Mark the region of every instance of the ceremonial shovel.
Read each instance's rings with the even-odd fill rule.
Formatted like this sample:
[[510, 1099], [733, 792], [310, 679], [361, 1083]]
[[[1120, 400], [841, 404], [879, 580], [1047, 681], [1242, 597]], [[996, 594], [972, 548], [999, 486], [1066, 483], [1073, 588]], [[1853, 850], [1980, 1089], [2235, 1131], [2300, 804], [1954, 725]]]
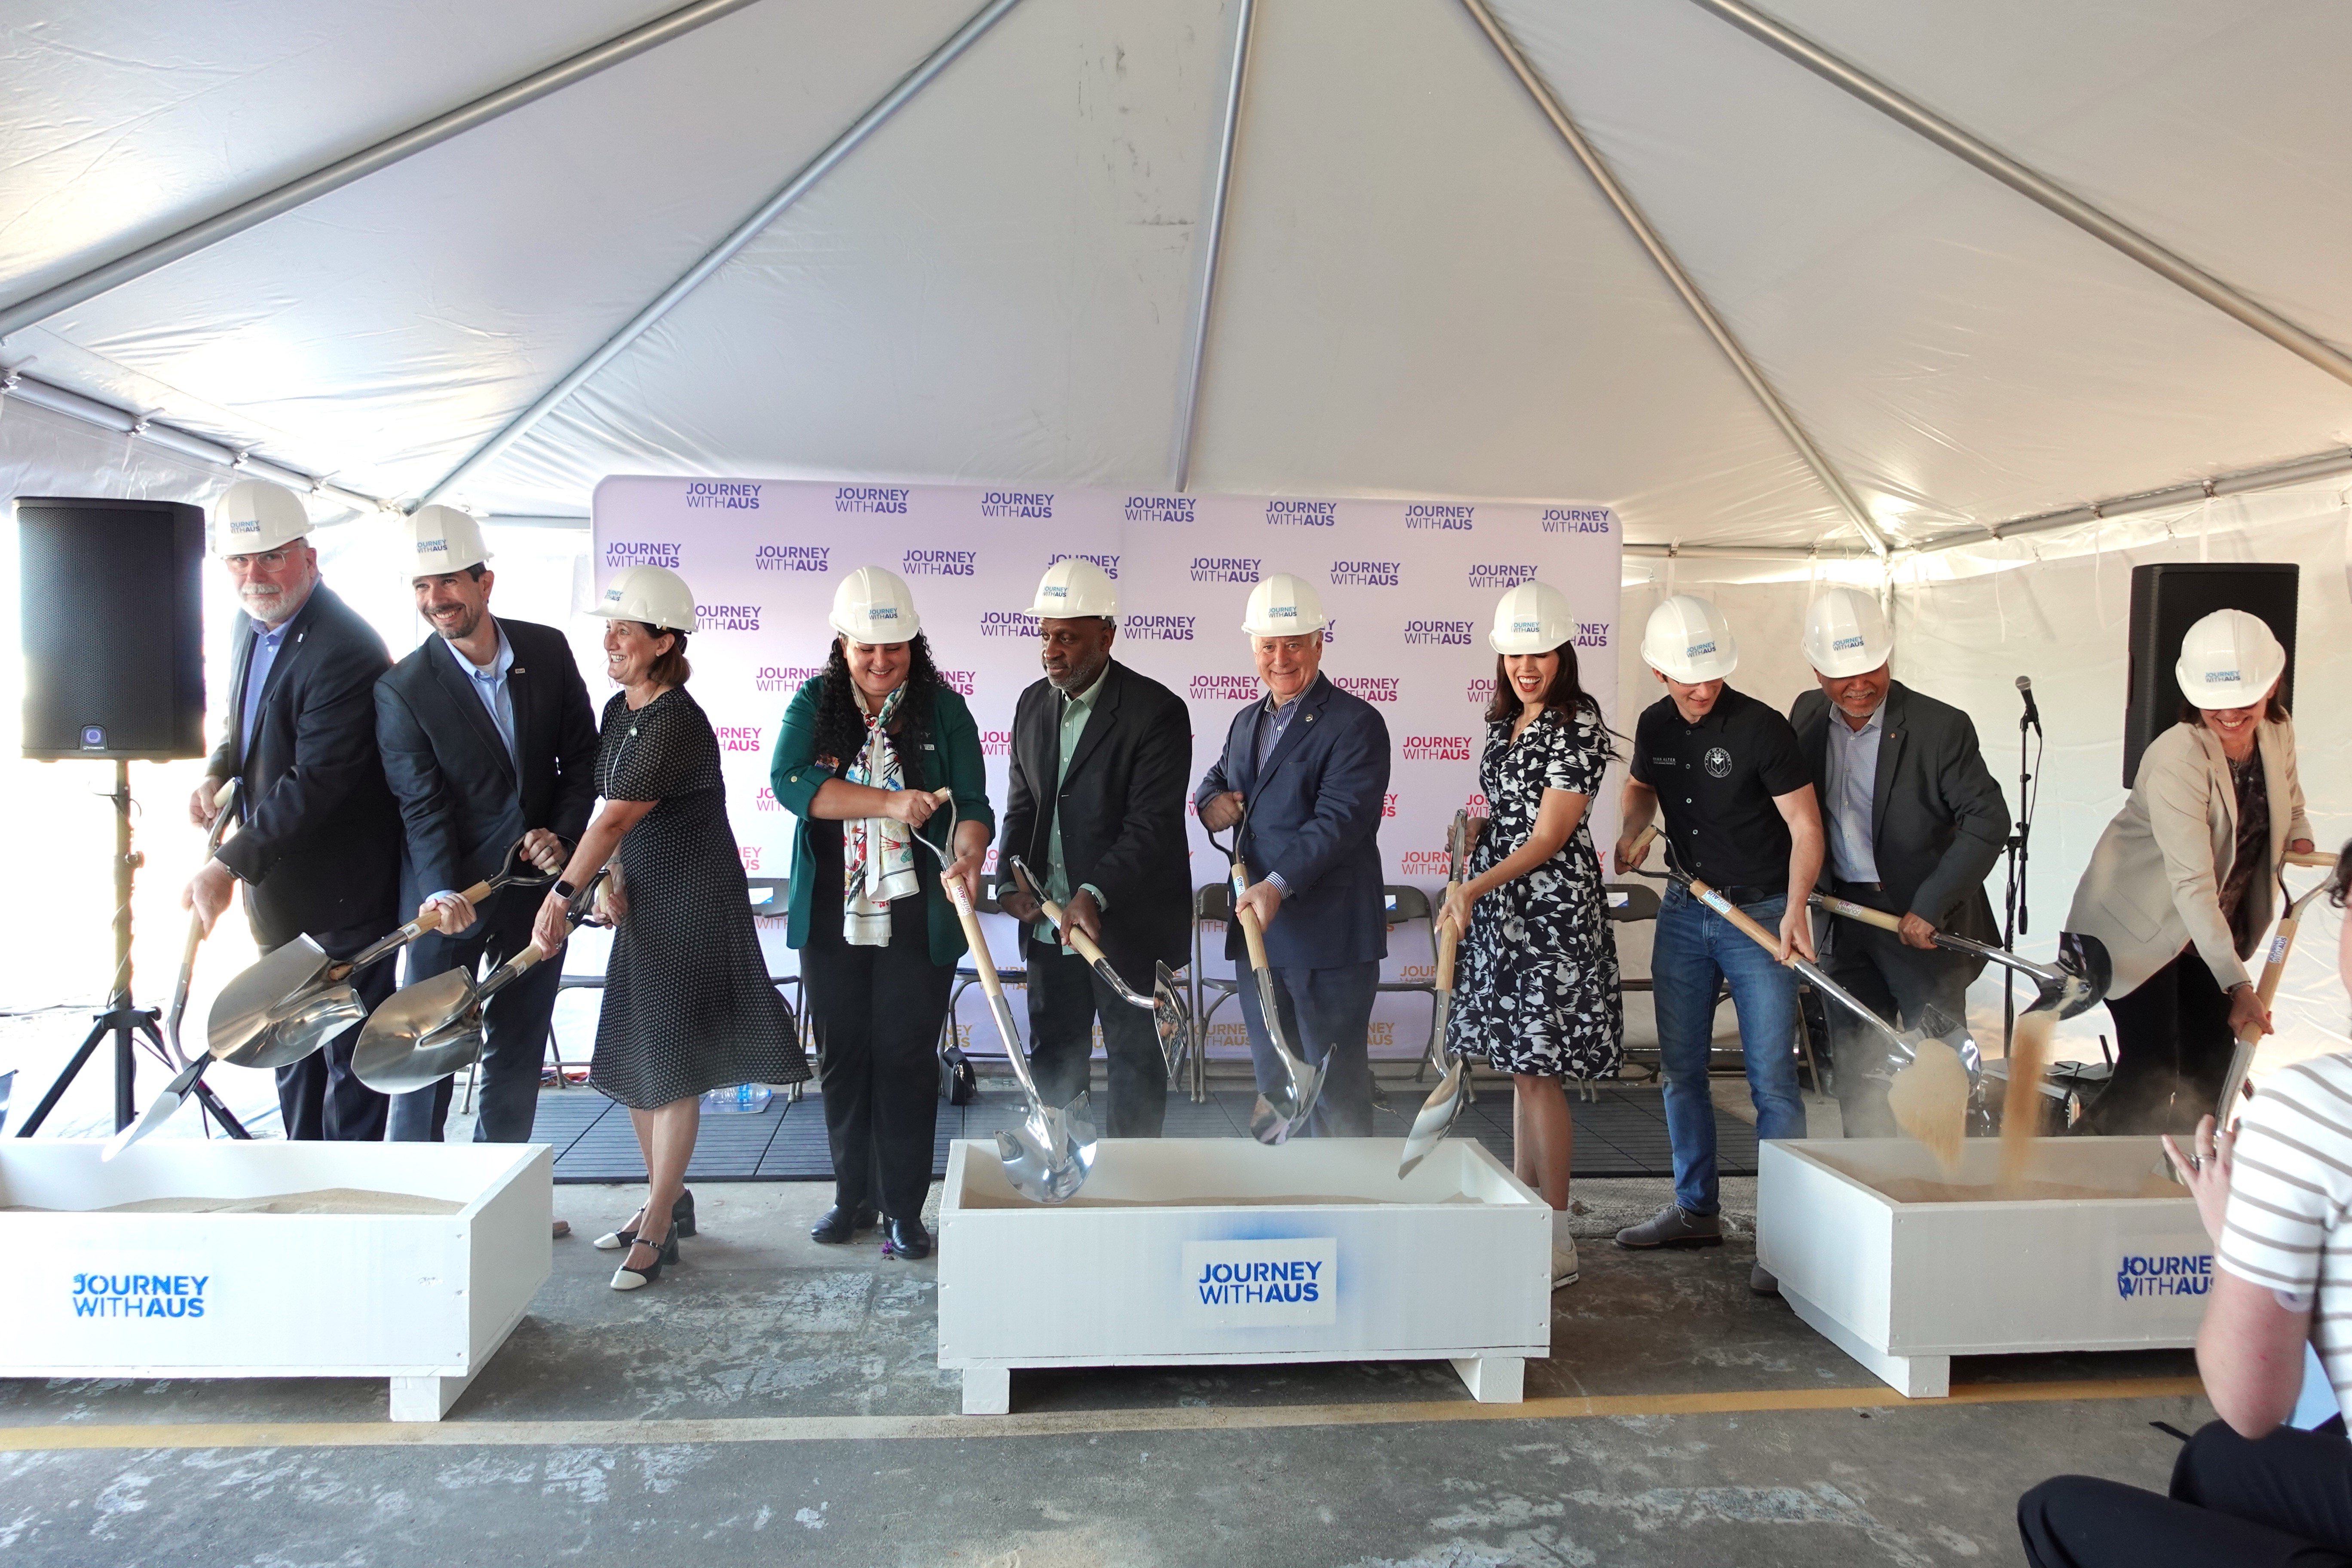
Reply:
[[1306, 1063], [1290, 1047], [1280, 1017], [1277, 988], [1265, 951], [1263, 929], [1255, 912], [1243, 907], [1240, 900], [1250, 882], [1247, 866], [1238, 850], [1250, 807], [1246, 802], [1233, 829], [1233, 846], [1219, 845], [1213, 834], [1209, 835], [1211, 844], [1228, 854], [1234, 917], [1242, 931], [1267, 1035], [1286, 1075], [1286, 1084], [1271, 1095], [1261, 1093], [1255, 1100], [1250, 1125], [1252, 1135], [1264, 1144], [1281, 1144], [1307, 1120], [1323, 1083], [1324, 1068]]
[[[1174, 974], [1164, 962], [1156, 963], [1153, 991], [1150, 998], [1137, 994], [1123, 980], [1097, 944], [1085, 931], [1072, 925], [1064, 931], [1064, 939], [1127, 1004], [1150, 1012], [1169, 1073], [1172, 1076], [1192, 1035], [1192, 1021]], [[1006, 863], [1027, 893], [1037, 900], [1045, 917], [1057, 927], [1062, 927], [1062, 909], [1045, 897], [1026, 866], [1018, 857], [1008, 857]]]
[[[211, 1056], [237, 1066], [276, 1068], [298, 1062], [368, 1014], [350, 982], [352, 975], [441, 925], [439, 910], [426, 911], [373, 943], [347, 963], [332, 960], [306, 934], [278, 948], [226, 985], [214, 1003], [207, 1029]], [[510, 869], [465, 890], [464, 897], [478, 904], [508, 886], [541, 886], [554, 879], [557, 872], [543, 872], [525, 862], [527, 870]], [[520, 839], [503, 862], [510, 868], [520, 856]]]
[[[2265, 963], [2257, 984], [2257, 997], [2265, 1014], [2270, 1010], [2290, 956], [2304, 910], [2311, 900], [2328, 889], [2332, 878], [2296, 898], [2288, 898], [2283, 873], [2279, 879], [2281, 896], [2285, 900], [2279, 922], [2269, 944]], [[2237, 1040], [2231, 1063], [2215, 1108], [2217, 1127], [2227, 1130], [2263, 1033], [2258, 1026], [2250, 1026]], [[2336, 855], [2289, 853], [2284, 858], [2284, 864], [2336, 868]]]
[[[478, 1059], [482, 1045], [482, 1004], [548, 955], [536, 938], [478, 983], [469, 968], [452, 969], [402, 989], [369, 1015], [352, 1056], [352, 1073], [370, 1088], [387, 1094], [407, 1092], [431, 1086]], [[610, 870], [603, 868], [567, 902], [567, 925], [574, 928], [587, 918], [594, 891]]]
[[[909, 834], [941, 860], [943, 887], [955, 909], [968, 943], [977, 974], [1011, 1065], [1027, 1100], [1028, 1113], [1020, 1127], [996, 1132], [1001, 1164], [1009, 1182], [1020, 1194], [1040, 1204], [1060, 1204], [1075, 1194], [1087, 1180], [1095, 1156], [1097, 1134], [1088, 1114], [1087, 1095], [1083, 1091], [1066, 1108], [1046, 1107], [1036, 1087], [986, 941], [962, 879], [943, 875], [950, 856], [911, 829]], [[948, 807], [950, 825], [946, 837], [952, 848], [955, 819], [951, 791], [940, 790], [934, 797]]]
[[[2000, 948], [1939, 931], [1933, 937], [1936, 945], [1945, 950], [1977, 955], [2031, 976], [2037, 983], [2038, 998], [2025, 1012], [2053, 1010], [2060, 1018], [2071, 1018], [2101, 1003], [2112, 982], [2112, 960], [2097, 937], [2077, 932], [2061, 932], [2059, 955], [2054, 966], [2037, 963]], [[1900, 916], [1818, 893], [1809, 901], [1831, 914], [1893, 931], [1900, 931]]]
[[[1418, 1112], [1404, 1143], [1398, 1173], [1400, 1180], [1409, 1174], [1445, 1135], [1465, 1104], [1467, 1069], [1465, 1058], [1445, 1047], [1445, 1034], [1450, 1016], [1458, 933], [1451, 923], [1441, 922], [1437, 942], [1433, 1053], [1446, 1064], [1444, 1076]], [[1447, 841], [1449, 869], [1446, 895], [1449, 899], [1460, 882], [1473, 836], [1466, 813], [1457, 812], [1450, 827]]]

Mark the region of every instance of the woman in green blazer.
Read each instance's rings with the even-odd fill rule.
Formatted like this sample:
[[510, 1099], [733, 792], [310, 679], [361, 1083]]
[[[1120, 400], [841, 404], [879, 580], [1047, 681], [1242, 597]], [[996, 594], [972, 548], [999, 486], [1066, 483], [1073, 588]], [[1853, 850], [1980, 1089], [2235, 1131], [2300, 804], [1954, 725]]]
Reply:
[[[931, 852], [912, 843], [915, 835], [945, 850], [975, 900], [980, 869], [993, 827], [977, 728], [961, 697], [938, 676], [906, 583], [870, 565], [851, 573], [837, 589], [830, 619], [835, 634], [824, 673], [803, 684], [785, 710], [771, 767], [775, 799], [799, 818], [791, 876], [786, 941], [799, 952], [835, 1178], [835, 1204], [811, 1231], [819, 1243], [842, 1244], [883, 1220], [885, 1254], [922, 1258], [932, 1247], [920, 1216], [929, 1184], [939, 1096], [935, 1052], [964, 939]], [[943, 788], [954, 798], [955, 842], [943, 838], [949, 818], [934, 796]]]

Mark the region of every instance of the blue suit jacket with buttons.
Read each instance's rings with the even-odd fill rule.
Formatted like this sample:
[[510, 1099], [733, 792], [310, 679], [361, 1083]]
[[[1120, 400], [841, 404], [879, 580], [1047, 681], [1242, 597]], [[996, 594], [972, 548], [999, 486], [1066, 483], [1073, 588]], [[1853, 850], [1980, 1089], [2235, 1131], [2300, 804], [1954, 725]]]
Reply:
[[[1256, 723], [1262, 703], [1251, 703], [1233, 721], [1221, 758], [1208, 769], [1195, 793], [1196, 806], [1219, 794], [1238, 790], [1248, 806], [1240, 848], [1254, 880], [1279, 872], [1287, 889], [1280, 911], [1265, 935], [1268, 961], [1277, 967], [1327, 968], [1379, 960], [1386, 955], [1386, 911], [1382, 863], [1377, 839], [1391, 770], [1390, 736], [1378, 710], [1320, 677], [1297, 700], [1301, 707], [1259, 772], [1255, 764]], [[1240, 959], [1244, 944], [1237, 922], [1228, 928], [1226, 954]]]

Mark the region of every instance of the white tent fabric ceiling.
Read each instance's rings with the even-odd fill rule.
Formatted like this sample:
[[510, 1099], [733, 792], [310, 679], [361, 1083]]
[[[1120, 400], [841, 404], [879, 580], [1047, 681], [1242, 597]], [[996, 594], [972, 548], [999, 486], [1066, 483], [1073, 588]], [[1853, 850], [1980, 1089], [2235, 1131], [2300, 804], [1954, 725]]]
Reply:
[[[577, 514], [606, 472], [658, 471], [1169, 488], [1178, 473], [1240, 0], [1022, 0], [659, 321], [443, 498], [499, 514]], [[1257, 0], [1188, 467], [1194, 490], [1607, 500], [1636, 542], [1857, 547], [1862, 535], [1580, 166], [1460, 0]], [[1491, 0], [1495, 16], [1820, 450], [1897, 542], [2344, 448], [2352, 434], [2352, 389], [1688, 0]], [[969, 20], [978, 0], [759, 0], [0, 340], [0, 366], [390, 500], [422, 496], [611, 338]], [[2332, 344], [2352, 343], [2352, 106], [2333, 79], [2352, 50], [2352, 10], [2320, 0], [2151, 0], [2144, 5], [1773, 0], [1775, 17]], [[4, 0], [0, 18], [11, 90], [0, 102], [0, 310], [663, 14], [644, 2], [53, 5]]]

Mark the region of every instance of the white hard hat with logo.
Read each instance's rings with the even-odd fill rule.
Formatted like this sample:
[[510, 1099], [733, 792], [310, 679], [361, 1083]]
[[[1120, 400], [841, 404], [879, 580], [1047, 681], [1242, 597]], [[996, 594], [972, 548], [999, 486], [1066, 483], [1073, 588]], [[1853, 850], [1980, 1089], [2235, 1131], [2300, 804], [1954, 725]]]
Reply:
[[231, 484], [211, 509], [213, 552], [221, 557], [269, 552], [309, 534], [312, 527], [302, 500], [290, 490], [279, 485], [257, 479], [246, 479]]
[[1883, 613], [1874, 598], [1851, 588], [1836, 587], [1823, 592], [1809, 608], [1803, 640], [1804, 650], [1812, 667], [1822, 676], [1836, 679], [1868, 673], [1885, 665], [1892, 655], [1892, 635]]
[[2185, 633], [2175, 679], [2188, 700], [2200, 709], [2243, 708], [2263, 701], [2286, 668], [2286, 653], [2263, 619], [2241, 609], [2222, 609], [2200, 618]]
[[1677, 595], [1667, 598], [1652, 613], [1646, 624], [1641, 651], [1645, 664], [1678, 683], [1695, 685], [1728, 678], [1738, 663], [1738, 645], [1723, 615], [1710, 601], [1694, 595]]
[[414, 552], [411, 576], [445, 575], [486, 563], [492, 556], [484, 543], [478, 523], [467, 513], [445, 504], [424, 505], [406, 519], [406, 531]]
[[1291, 574], [1278, 573], [1261, 578], [1250, 590], [1243, 629], [1253, 637], [1288, 637], [1318, 632], [1328, 624], [1318, 594], [1310, 583]]
[[835, 590], [828, 623], [836, 633], [861, 644], [882, 645], [909, 642], [920, 629], [920, 622], [909, 587], [900, 577], [882, 567], [864, 565], [848, 574]]
[[1552, 651], [1572, 640], [1578, 629], [1565, 595], [1551, 586], [1531, 579], [1509, 589], [1498, 603], [1489, 637], [1490, 646], [1500, 655], [1538, 655]]
[[691, 589], [677, 573], [659, 566], [642, 564], [626, 568], [615, 575], [589, 614], [606, 618], [638, 621], [656, 628], [690, 634], [696, 629], [695, 601]]
[[1041, 618], [1115, 617], [1118, 612], [1117, 590], [1108, 574], [1095, 562], [1076, 556], [1053, 563], [1041, 580], [1028, 614]]

